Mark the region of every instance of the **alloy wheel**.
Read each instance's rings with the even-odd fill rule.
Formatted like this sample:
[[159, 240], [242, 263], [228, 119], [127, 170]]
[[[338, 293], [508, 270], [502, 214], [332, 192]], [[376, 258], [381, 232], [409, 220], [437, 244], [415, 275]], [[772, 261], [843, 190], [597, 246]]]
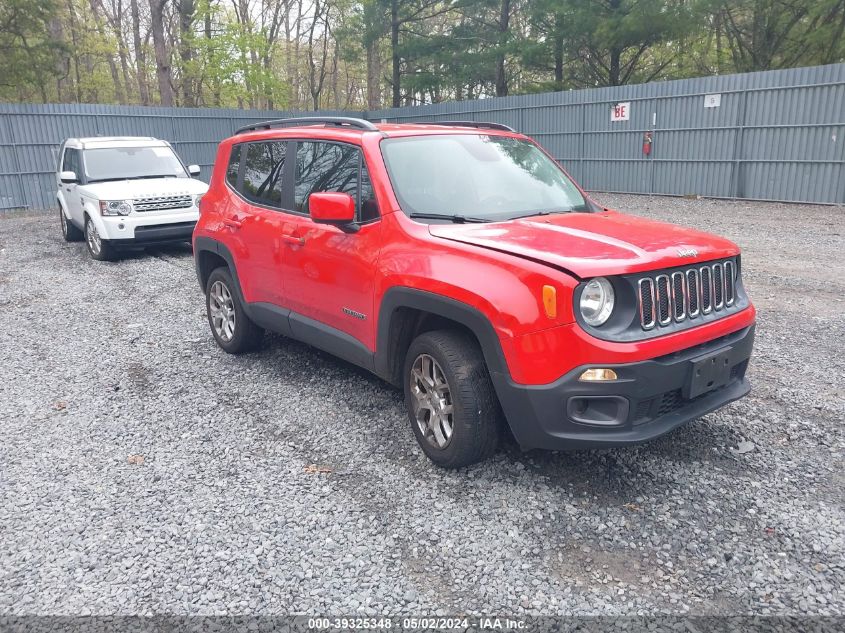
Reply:
[[86, 239], [89, 248], [94, 255], [99, 255], [102, 248], [101, 239], [96, 228], [90, 220], [86, 224]]
[[421, 354], [415, 359], [411, 370], [410, 383], [415, 419], [421, 433], [428, 443], [439, 449], [445, 449], [451, 441], [454, 428], [454, 415], [450, 389], [442, 368], [434, 358], [427, 354]]
[[225, 342], [229, 342], [234, 335], [236, 324], [236, 316], [233, 298], [231, 292], [223, 282], [218, 280], [213, 283], [209, 292], [209, 311], [211, 318], [212, 325], [218, 337]]

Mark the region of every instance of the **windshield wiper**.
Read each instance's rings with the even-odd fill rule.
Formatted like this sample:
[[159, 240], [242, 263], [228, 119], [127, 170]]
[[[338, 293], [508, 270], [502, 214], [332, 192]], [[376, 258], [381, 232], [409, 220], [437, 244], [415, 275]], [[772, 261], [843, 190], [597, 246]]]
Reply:
[[485, 218], [466, 216], [458, 214], [417, 213], [410, 213], [409, 217], [413, 219], [439, 219], [448, 220], [452, 222], [461, 224], [466, 223], [486, 223], [491, 221]]
[[545, 216], [555, 214], [570, 213], [576, 209], [553, 209], [551, 210], [543, 210], [515, 216], [509, 217], [508, 220], [522, 219], [524, 218], [540, 216]]

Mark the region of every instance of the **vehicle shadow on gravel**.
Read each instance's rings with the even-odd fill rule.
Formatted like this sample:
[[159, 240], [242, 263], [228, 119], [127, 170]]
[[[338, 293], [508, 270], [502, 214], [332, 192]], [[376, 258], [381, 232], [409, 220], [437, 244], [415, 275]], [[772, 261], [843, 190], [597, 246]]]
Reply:
[[667, 435], [643, 444], [621, 448], [563, 451], [534, 450], [523, 452], [512, 442], [504, 448], [509, 460], [522, 463], [527, 469], [545, 477], [550, 486], [574, 486], [578, 491], [627, 501], [628, 493], [638, 490], [644, 481], [648, 481], [652, 494], [657, 483], [652, 473], [668, 470], [674, 471], [693, 470], [703, 464], [725, 471], [738, 471], [741, 467], [727, 449], [741, 440], [738, 431], [728, 424], [706, 417], [691, 422]]
[[142, 259], [146, 257], [173, 258], [187, 258], [192, 257], [193, 251], [191, 243], [183, 243], [171, 244], [156, 246], [148, 246], [138, 249], [127, 250], [126, 252], [121, 254], [121, 259]]
[[[365, 370], [305, 344], [277, 335], [270, 335], [261, 356], [267, 364], [267, 374], [278, 380], [296, 382], [301, 379], [301, 368], [304, 363], [317, 370], [335, 375], [326, 381], [324, 397], [332, 397], [337, 380], [357, 382], [359, 393], [366, 393], [367, 397], [344, 401], [351, 414], [350, 419], [367, 420], [377, 413], [397, 422], [388, 434], [359, 435], [362, 441], [379, 443], [368, 447], [367, 453], [391, 460], [420, 475], [430, 476], [430, 469], [434, 469], [444, 477], [458, 480], [472, 475], [479, 468], [493, 468], [541, 477], [552, 487], [573, 487], [609, 503], [624, 503], [647, 481], [651, 487], [658, 485], [652, 473], [665, 469], [675, 471], [695, 468], [705, 463], [725, 471], [733, 471], [741, 467], [727, 449], [742, 439], [736, 428], [715, 414], [691, 422], [667, 435], [643, 444], [624, 448], [569, 451], [521, 450], [508, 432], [501, 447], [489, 463], [453, 471], [442, 471], [425, 459], [417, 449], [407, 421], [402, 392]], [[311, 382], [308, 389], [324, 389]]]

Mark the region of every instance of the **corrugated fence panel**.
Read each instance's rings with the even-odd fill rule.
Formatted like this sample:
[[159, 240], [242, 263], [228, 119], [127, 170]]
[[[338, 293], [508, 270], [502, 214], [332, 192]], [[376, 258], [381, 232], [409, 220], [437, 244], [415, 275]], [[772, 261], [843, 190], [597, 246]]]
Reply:
[[[711, 196], [828, 203], [845, 203], [845, 64], [682, 80], [645, 84], [382, 110], [367, 113], [369, 119], [402, 122], [444, 119], [444, 105], [453, 106], [461, 114], [450, 118], [505, 123], [536, 138], [586, 189], [624, 192]], [[628, 103], [628, 121], [611, 121], [611, 108], [618, 103]], [[647, 156], [642, 148], [646, 131], [652, 135], [651, 153]]]
[[[845, 64], [824, 66], [572, 91], [493, 98], [362, 112], [322, 111], [324, 115], [362, 116], [373, 121], [410, 122], [459, 120], [499, 122], [536, 138], [587, 190], [744, 198], [845, 204]], [[143, 135], [169, 140], [186, 164], [200, 164], [202, 180], [210, 178], [218, 142], [240, 127], [268, 119], [314, 115], [310, 112], [262, 111], [90, 105], [0, 105], [0, 209], [53, 207], [55, 196], [55, 163], [60, 142], [67, 137], [107, 135]], [[628, 103], [628, 120], [611, 121], [611, 110], [619, 103]], [[645, 133], [652, 137], [651, 153], [644, 153]]]

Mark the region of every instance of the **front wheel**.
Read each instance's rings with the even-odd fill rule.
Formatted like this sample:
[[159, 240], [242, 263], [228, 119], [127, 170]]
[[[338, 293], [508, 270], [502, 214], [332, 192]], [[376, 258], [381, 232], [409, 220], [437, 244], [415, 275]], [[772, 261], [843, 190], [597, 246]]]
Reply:
[[67, 218], [63, 209], [59, 206], [60, 223], [63, 237], [66, 242], [78, 242], [83, 238], [83, 234], [81, 230], [69, 220]]
[[85, 221], [85, 235], [86, 245], [89, 253], [94, 260], [101, 261], [110, 261], [114, 259], [114, 251], [108, 240], [102, 239], [96, 227], [90, 218], [86, 216]]
[[495, 452], [501, 437], [502, 413], [479, 345], [469, 336], [457, 331], [441, 330], [422, 334], [413, 341], [406, 357], [404, 372], [404, 385], [406, 405], [413, 432], [423, 451], [436, 464], [445, 468], [458, 468], [484, 460]]
[[215, 340], [223, 350], [231, 354], [238, 354], [259, 349], [265, 331], [254, 323], [245, 312], [229, 270], [224, 267], [220, 267], [211, 272], [206, 285], [206, 303], [208, 320]]

